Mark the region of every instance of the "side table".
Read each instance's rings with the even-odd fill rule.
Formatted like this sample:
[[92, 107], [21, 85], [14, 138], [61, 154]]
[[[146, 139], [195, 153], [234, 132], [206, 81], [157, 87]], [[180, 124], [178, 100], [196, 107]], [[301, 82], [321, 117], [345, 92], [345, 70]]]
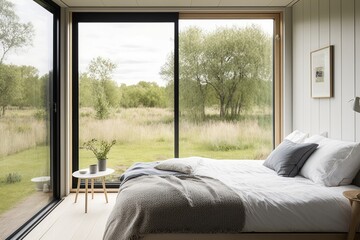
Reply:
[[[98, 171], [97, 173], [91, 174], [90, 173], [89, 169], [83, 169], [76, 171], [72, 174], [72, 176], [78, 179], [77, 188], [76, 192], [75, 203], [77, 202], [77, 199], [80, 187], [81, 179], [85, 179], [85, 213], [87, 213], [87, 208], [88, 182], [89, 178], [91, 180], [91, 184], [92, 200], [94, 197], [94, 179], [99, 178], [101, 178], [106, 201], [106, 203], [108, 203], [108, 199], [107, 194], [105, 183], [105, 177], [114, 173], [114, 169], [108, 168], [107, 167], [106, 171]], [[86, 172], [85, 174], [81, 174], [80, 171], [82, 171], [85, 170]]]
[[357, 228], [358, 228], [360, 221], [360, 200], [357, 196], [360, 192], [359, 190], [351, 190], [343, 192], [343, 195], [350, 201], [351, 209], [351, 221], [349, 226], [349, 230], [347, 238], [347, 240], [353, 240], [355, 236]]

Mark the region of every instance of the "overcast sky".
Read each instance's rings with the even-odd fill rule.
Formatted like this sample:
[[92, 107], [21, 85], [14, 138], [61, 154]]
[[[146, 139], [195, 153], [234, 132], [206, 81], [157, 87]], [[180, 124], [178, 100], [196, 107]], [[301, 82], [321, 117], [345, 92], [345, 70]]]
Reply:
[[[79, 52], [80, 72], [85, 72], [91, 59], [100, 56], [110, 59], [118, 65], [113, 76], [118, 83], [124, 83], [128, 85], [135, 84], [140, 81], [147, 81], [156, 82], [163, 87], [166, 83], [161, 78], [159, 73], [167, 58], [174, 48], [174, 30], [173, 23], [81, 23], [79, 27]], [[179, 24], [180, 32], [190, 26], [198, 26], [207, 31], [212, 31], [221, 26], [236, 26], [243, 27], [254, 23], [259, 24], [267, 33], [272, 34], [273, 20], [181, 20]]]
[[52, 25], [53, 23], [52, 14], [45, 10], [43, 8], [33, 1], [25, 0], [10, 1], [15, 4], [15, 9], [16, 13], [19, 17], [21, 22], [24, 23], [30, 22], [34, 25], [35, 34], [32, 46], [29, 46], [9, 52], [4, 62], [8, 64], [24, 65], [28, 65], [36, 67], [39, 71], [39, 75], [43, 75], [49, 72], [52, 68]]
[[[79, 68], [80, 72], [85, 72], [91, 60], [99, 56], [109, 59], [118, 65], [113, 75], [113, 79], [119, 84], [124, 83], [128, 85], [135, 84], [140, 81], [147, 81], [156, 82], [163, 87], [166, 83], [162, 81], [159, 73], [167, 58], [174, 48], [174, 30], [173, 23], [79, 23]], [[51, 57], [49, 49], [52, 49], [52, 15], [48, 13], [33, 1], [25, 0], [11, 1], [16, 4], [16, 12], [22, 22], [32, 22], [35, 29], [35, 37], [33, 42], [33, 46], [24, 48], [11, 52], [6, 59], [6, 63], [11, 63], [19, 65], [32, 65], [39, 69], [40, 75], [47, 73], [51, 68]], [[180, 20], [179, 25], [180, 32], [190, 26], [197, 26], [207, 31], [212, 31], [221, 26], [226, 26], [230, 27], [235, 26], [243, 27], [255, 23], [260, 25], [267, 33], [272, 34], [273, 24], [273, 20]]]

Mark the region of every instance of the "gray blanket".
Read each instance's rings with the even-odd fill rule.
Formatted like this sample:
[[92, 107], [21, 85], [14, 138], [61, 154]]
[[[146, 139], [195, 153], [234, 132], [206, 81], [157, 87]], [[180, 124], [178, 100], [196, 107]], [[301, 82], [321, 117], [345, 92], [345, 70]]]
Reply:
[[139, 239], [143, 235], [151, 233], [240, 233], [245, 223], [245, 213], [243, 204], [241, 199], [235, 192], [218, 180], [206, 177], [180, 175], [178, 176], [172, 175], [162, 176], [150, 175], [136, 178], [126, 182], [120, 189], [115, 206], [107, 222], [104, 237], [105, 240], [130, 240]]
[[121, 181], [120, 187], [126, 182], [131, 179], [146, 175], [182, 175], [184, 174], [175, 171], [171, 171], [159, 170], [155, 168], [154, 167], [160, 163], [158, 162], [139, 162], [135, 163], [120, 176], [120, 183]]

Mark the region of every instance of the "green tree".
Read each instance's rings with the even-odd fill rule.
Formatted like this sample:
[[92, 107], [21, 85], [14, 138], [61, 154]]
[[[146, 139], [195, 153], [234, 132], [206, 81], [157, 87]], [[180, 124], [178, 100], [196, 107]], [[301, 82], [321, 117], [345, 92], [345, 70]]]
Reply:
[[121, 95], [120, 106], [126, 108], [147, 107], [166, 107], [166, 97], [165, 88], [157, 85], [156, 83], [142, 81], [137, 84], [129, 86], [123, 85], [120, 88]]
[[0, 115], [5, 115], [5, 111], [7, 106], [19, 100], [20, 96], [19, 96], [21, 85], [19, 82], [19, 76], [16, 67], [12, 65], [6, 66], [4, 63], [6, 56], [10, 51], [16, 49], [31, 45], [34, 34], [33, 24], [29, 23], [21, 23], [19, 18], [14, 11], [14, 4], [6, 0], [0, 0], [0, 73], [0, 106], [1, 110]]
[[79, 106], [82, 107], [94, 107], [95, 105], [95, 97], [94, 99], [96, 89], [94, 85], [95, 85], [94, 80], [87, 76], [89, 75], [85, 73], [82, 73], [80, 76], [79, 87]]
[[[212, 32], [206, 33], [197, 28], [189, 28], [180, 34], [179, 40], [180, 44], [179, 66], [180, 70], [180, 109], [184, 109], [204, 119], [205, 111], [205, 106], [214, 102], [214, 96], [217, 100], [219, 108], [219, 116], [222, 118], [235, 117], [239, 116], [241, 111], [248, 109], [257, 102], [257, 97], [261, 95], [263, 89], [258, 89], [261, 85], [261, 81], [271, 81], [271, 38], [264, 33], [259, 27], [254, 25], [246, 28], [218, 28]], [[172, 78], [173, 74], [172, 69], [173, 56], [170, 56], [161, 71], [162, 77], [168, 81], [168, 85], [173, 85]]]
[[110, 109], [108, 108], [118, 106], [119, 100], [119, 95], [118, 88], [116, 82], [112, 80], [112, 74], [116, 67], [116, 64], [112, 63], [110, 59], [106, 59], [101, 57], [98, 57], [91, 60], [89, 64], [87, 72], [80, 75], [80, 107], [94, 107], [96, 112], [97, 119], [104, 119], [109, 117]]
[[0, 0], [0, 43], [1, 47], [0, 58], [0, 64], [2, 64], [7, 54], [10, 50], [19, 48], [31, 45], [34, 34], [34, 30], [33, 26], [30, 22], [26, 23], [21, 23], [19, 18], [16, 14], [14, 10], [14, 4], [6, 0]]
[[20, 76], [18, 71], [17, 70], [16, 66], [12, 65], [10, 65], [0, 64], [0, 106], [1, 110], [0, 112], [0, 116], [4, 116], [5, 115], [6, 107], [10, 105], [20, 98], [19, 81]]
[[38, 107], [43, 106], [43, 99], [44, 95], [43, 91], [45, 91], [44, 87], [41, 80], [39, 78], [38, 71], [35, 67], [29, 66], [20, 66], [16, 68], [19, 73], [19, 87], [20, 95], [16, 102], [12, 103], [15, 105], [21, 107]]

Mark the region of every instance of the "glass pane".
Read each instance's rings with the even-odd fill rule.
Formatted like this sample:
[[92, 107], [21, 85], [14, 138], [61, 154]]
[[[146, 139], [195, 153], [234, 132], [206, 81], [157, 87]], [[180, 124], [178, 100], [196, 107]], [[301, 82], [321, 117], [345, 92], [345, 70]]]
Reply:
[[107, 181], [118, 182], [120, 174], [135, 162], [145, 162], [170, 158], [174, 153], [174, 136], [173, 83], [173, 77], [169, 76], [166, 80], [161, 77], [162, 72], [166, 70], [164, 65], [167, 61], [173, 67], [174, 31], [174, 23], [79, 23], [79, 148], [79, 169], [88, 168], [90, 164], [97, 164], [97, 159], [91, 150], [86, 149], [84, 143], [97, 139], [95, 146], [101, 141], [116, 141], [107, 156], [107, 166], [115, 169], [116, 173], [111, 176]]
[[53, 53], [53, 15], [32, 0], [19, 0], [15, 1], [4, 0], [0, 2], [0, 51], [1, 56], [0, 65], [0, 174], [0, 239], [6, 238], [52, 200], [52, 181], [50, 171], [50, 148], [49, 85], [52, 79]]
[[273, 20], [181, 20], [179, 24], [180, 33], [179, 38], [180, 100], [180, 137], [179, 141], [180, 157], [195, 156], [208, 157], [218, 159], [263, 159], [271, 152], [273, 144], [273, 47]]

